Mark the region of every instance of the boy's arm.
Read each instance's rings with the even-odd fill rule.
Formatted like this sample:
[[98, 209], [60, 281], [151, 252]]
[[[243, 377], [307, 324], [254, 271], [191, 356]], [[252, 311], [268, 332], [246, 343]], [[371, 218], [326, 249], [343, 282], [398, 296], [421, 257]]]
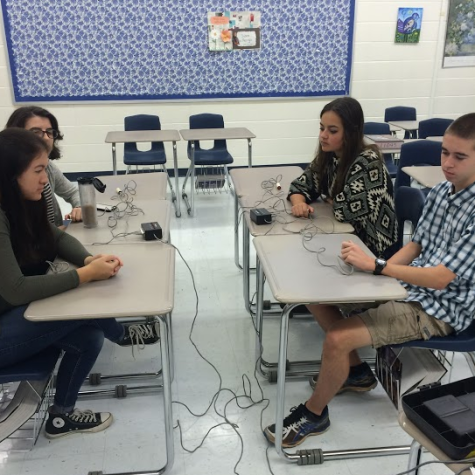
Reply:
[[409, 265], [414, 259], [420, 255], [422, 249], [421, 246], [413, 241], [411, 241], [403, 247], [395, 254], [388, 260], [388, 264]]
[[[412, 258], [406, 265], [405, 261], [414, 254], [416, 258], [419, 253], [415, 254], [419, 245], [413, 242], [411, 242], [402, 249], [389, 260], [381, 274], [399, 279], [407, 283], [421, 287], [432, 288], [438, 290], [444, 289], [457, 275], [442, 264], [432, 267], [426, 267], [422, 268], [409, 266], [408, 263], [412, 262]], [[342, 242], [342, 256], [344, 261], [366, 272], [373, 272], [375, 269], [375, 259], [369, 256], [356, 244], [350, 241]], [[396, 259], [398, 263], [394, 263]]]
[[384, 275], [399, 279], [404, 282], [421, 287], [430, 288], [437, 290], [442, 290], [448, 286], [455, 278], [456, 274], [443, 265], [441, 264], [434, 267], [416, 267], [388, 263], [381, 273]]

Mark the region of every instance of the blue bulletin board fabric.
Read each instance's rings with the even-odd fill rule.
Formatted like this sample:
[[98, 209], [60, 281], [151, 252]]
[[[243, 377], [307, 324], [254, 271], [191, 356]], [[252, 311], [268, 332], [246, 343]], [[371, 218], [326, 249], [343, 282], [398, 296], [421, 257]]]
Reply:
[[211, 53], [208, 49], [207, 12], [216, 10], [216, 3], [201, 0], [1, 0], [14, 94], [16, 102], [223, 98], [348, 95], [350, 83], [355, 0], [258, 0], [222, 6], [228, 11], [261, 11], [261, 49]]

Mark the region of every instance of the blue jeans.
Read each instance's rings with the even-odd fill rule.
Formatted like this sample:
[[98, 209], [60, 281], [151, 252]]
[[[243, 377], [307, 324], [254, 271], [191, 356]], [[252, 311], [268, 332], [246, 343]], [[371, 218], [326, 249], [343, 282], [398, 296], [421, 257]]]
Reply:
[[0, 315], [0, 368], [9, 366], [27, 359], [49, 347], [55, 347], [65, 352], [58, 370], [56, 385], [55, 407], [63, 412], [69, 412], [74, 408], [80, 388], [93, 366], [101, 350], [105, 338], [117, 343], [124, 337], [124, 327], [114, 319], [80, 320], [45, 322], [33, 322], [26, 320], [23, 316], [27, 306], [18, 306]]

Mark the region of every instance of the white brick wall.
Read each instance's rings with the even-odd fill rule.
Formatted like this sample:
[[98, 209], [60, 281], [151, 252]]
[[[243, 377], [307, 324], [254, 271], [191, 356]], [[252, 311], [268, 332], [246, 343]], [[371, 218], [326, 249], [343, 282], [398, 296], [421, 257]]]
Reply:
[[[428, 0], [419, 2], [394, 0], [357, 0], [351, 95], [362, 102], [366, 120], [382, 120], [385, 107], [397, 105], [416, 106], [419, 120], [433, 116], [454, 118], [464, 113], [475, 111], [475, 67], [446, 69], [441, 68], [447, 9], [447, 0]], [[65, 137], [62, 146], [64, 156], [59, 163], [64, 172], [111, 170], [111, 147], [103, 142], [107, 131], [123, 129], [123, 117], [137, 113], [159, 114], [163, 129], [187, 129], [189, 115], [202, 112], [222, 112], [227, 126], [246, 126], [258, 136], [253, 142], [254, 164], [301, 163], [311, 161], [316, 145], [320, 109], [330, 99], [247, 100], [171, 102], [75, 104], [41, 104], [57, 116]], [[394, 44], [394, 38], [398, 7], [424, 7], [421, 40], [417, 45]], [[8, 61], [2, 22], [0, 41], [0, 125], [4, 124], [15, 107], [8, 68]], [[247, 164], [247, 141], [229, 141], [228, 146], [238, 165]], [[180, 143], [178, 151], [180, 169], [188, 166], [185, 143]], [[122, 147], [118, 146], [118, 161], [121, 161]], [[171, 147], [166, 146], [170, 162], [172, 157]]]

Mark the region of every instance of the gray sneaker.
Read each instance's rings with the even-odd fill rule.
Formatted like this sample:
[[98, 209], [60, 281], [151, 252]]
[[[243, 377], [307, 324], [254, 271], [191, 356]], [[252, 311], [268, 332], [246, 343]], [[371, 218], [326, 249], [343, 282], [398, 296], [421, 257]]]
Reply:
[[[358, 371], [358, 374], [355, 374], [355, 371], [350, 368], [350, 373], [347, 379], [343, 385], [340, 389], [337, 394], [343, 393], [347, 391], [360, 392], [365, 392], [369, 391], [373, 389], [377, 386], [377, 380], [374, 375], [371, 369], [367, 363], [363, 363], [364, 366], [363, 371]], [[309, 384], [314, 390], [318, 379], [318, 373], [309, 379]]]

